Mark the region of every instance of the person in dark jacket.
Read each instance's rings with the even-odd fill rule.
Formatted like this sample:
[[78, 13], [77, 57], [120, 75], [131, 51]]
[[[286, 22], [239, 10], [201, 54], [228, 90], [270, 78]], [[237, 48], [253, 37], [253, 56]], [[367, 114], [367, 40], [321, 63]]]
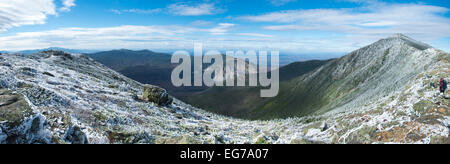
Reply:
[[447, 81], [445, 79], [441, 78], [439, 81], [440, 87], [439, 88], [441, 93], [445, 93], [445, 92], [447, 88]]

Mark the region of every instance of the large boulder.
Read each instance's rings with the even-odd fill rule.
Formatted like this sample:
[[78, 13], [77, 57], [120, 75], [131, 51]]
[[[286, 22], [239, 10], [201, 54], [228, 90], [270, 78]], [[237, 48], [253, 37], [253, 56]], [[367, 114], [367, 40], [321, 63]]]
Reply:
[[31, 116], [32, 114], [32, 109], [30, 108], [28, 104], [23, 97], [19, 94], [14, 93], [5, 89], [0, 89], [0, 122], [7, 122], [8, 125], [13, 126], [17, 126], [25, 121], [25, 118]]
[[142, 99], [143, 101], [152, 102], [162, 106], [170, 105], [173, 101], [173, 99], [168, 93], [165, 89], [159, 87], [148, 85], [144, 85], [142, 95]]
[[15, 92], [4, 89], [0, 89], [0, 144], [46, 144], [51, 143], [51, 134], [48, 130], [48, 126], [47, 121], [42, 115], [34, 113], [27, 102], [23, 96]]
[[64, 137], [64, 140], [72, 144], [89, 144], [88, 139], [85, 133], [81, 131], [81, 128], [77, 126], [73, 126], [68, 129]]

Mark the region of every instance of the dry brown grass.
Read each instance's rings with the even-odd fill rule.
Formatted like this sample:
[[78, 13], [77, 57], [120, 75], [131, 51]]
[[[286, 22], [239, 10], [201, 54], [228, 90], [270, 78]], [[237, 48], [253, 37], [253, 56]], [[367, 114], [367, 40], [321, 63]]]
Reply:
[[405, 125], [396, 127], [387, 131], [378, 132], [376, 135], [376, 139], [381, 142], [415, 142], [420, 140], [426, 137], [426, 135], [420, 133], [420, 127], [418, 123], [412, 122], [410, 122]]

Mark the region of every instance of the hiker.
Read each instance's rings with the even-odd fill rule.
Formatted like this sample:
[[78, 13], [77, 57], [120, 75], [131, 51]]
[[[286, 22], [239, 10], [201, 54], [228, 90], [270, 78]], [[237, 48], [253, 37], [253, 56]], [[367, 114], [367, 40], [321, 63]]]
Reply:
[[443, 78], [442, 77], [439, 81], [440, 87], [439, 86], [440, 92], [444, 94], [447, 88], [447, 81]]

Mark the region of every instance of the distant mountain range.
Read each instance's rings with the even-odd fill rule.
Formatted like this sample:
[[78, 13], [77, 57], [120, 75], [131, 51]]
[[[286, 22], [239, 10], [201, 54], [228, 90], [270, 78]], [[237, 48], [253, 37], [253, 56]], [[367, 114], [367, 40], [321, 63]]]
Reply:
[[73, 49], [69, 49], [57, 47], [48, 47], [50, 48], [38, 49], [31, 50], [15, 51], [8, 51], [10, 52], [26, 54], [31, 54], [40, 52], [49, 50], [62, 51], [70, 53], [80, 53], [78, 54], [87, 53], [91, 53], [100, 52], [96, 50], [85, 50]]
[[135, 51], [124, 49], [117, 50], [105, 51], [95, 53], [87, 54], [86, 55], [101, 63], [110, 68], [130, 78], [145, 84], [150, 84], [160, 86], [168, 90], [170, 94], [179, 97], [179, 96], [190, 95], [191, 92], [197, 92], [206, 89], [205, 87], [194, 87], [178, 88], [173, 86], [171, 82], [171, 74], [172, 70], [177, 66], [171, 63], [171, 55], [164, 53], [158, 53], [147, 50]]
[[[199, 93], [209, 88], [210, 87], [174, 87], [171, 82], [171, 75], [172, 71], [178, 64], [171, 64], [171, 55], [166, 53], [159, 53], [148, 50], [144, 50], [136, 51], [124, 49], [119, 50], [103, 51], [101, 52], [86, 54], [88, 56], [112, 69], [121, 73], [130, 78], [142, 83], [156, 85], [165, 88], [173, 95], [184, 100], [195, 94]], [[281, 68], [280, 78], [282, 81], [296, 77], [308, 72], [312, 69], [325, 63], [327, 61], [312, 60], [314, 61], [302, 62], [296, 62]], [[254, 65], [250, 67], [251, 72], [256, 72], [257, 69]], [[209, 65], [205, 64], [202, 68], [207, 69]], [[224, 68], [224, 72], [226, 72], [226, 68]]]
[[[48, 47], [50, 48], [36, 49], [29, 50], [15, 51], [0, 51], [0, 53], [14, 53], [31, 54], [40, 52], [50, 50], [62, 51], [70, 53], [89, 54], [97, 53], [102, 52], [123, 51], [132, 51], [143, 52], [147, 51], [149, 52], [156, 53], [149, 50], [130, 50], [126, 49], [114, 50], [98, 50], [70, 49], [58, 47]], [[290, 54], [280, 54], [280, 59], [279, 64], [280, 66], [284, 66], [297, 61], [319, 60], [325, 60], [331, 57], [334, 57], [343, 56], [339, 54], [294, 54], [296, 55]], [[170, 51], [166, 51], [168, 52], [158, 52], [158, 54], [164, 54], [171, 55]], [[193, 51], [189, 53], [193, 54]]]

